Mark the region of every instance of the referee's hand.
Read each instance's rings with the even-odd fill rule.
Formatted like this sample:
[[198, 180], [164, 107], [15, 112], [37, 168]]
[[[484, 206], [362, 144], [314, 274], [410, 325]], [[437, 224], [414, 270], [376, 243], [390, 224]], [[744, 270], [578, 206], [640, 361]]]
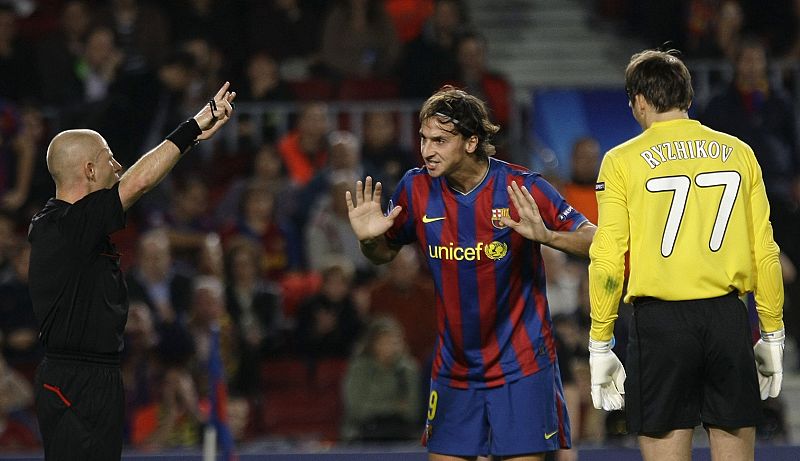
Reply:
[[597, 341], [590, 339], [589, 346], [590, 357], [591, 393], [593, 405], [596, 409], [602, 409], [606, 411], [619, 410], [624, 407], [624, 383], [626, 376], [623, 365], [611, 349], [611, 341]]
[[761, 338], [754, 347], [754, 352], [757, 368], [761, 399], [764, 400], [770, 397], [774, 398], [778, 396], [781, 391], [783, 370], [782, 362], [783, 356], [785, 336], [784, 328], [777, 331], [769, 333], [761, 332]]

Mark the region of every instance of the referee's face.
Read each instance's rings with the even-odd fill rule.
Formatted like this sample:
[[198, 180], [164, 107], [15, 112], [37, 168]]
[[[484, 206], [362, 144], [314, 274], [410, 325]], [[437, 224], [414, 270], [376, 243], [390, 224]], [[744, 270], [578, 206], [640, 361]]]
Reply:
[[96, 178], [98, 186], [105, 188], [111, 188], [115, 183], [119, 181], [122, 170], [122, 166], [117, 162], [108, 146], [104, 141], [100, 151], [98, 153], [94, 163], [95, 164]]

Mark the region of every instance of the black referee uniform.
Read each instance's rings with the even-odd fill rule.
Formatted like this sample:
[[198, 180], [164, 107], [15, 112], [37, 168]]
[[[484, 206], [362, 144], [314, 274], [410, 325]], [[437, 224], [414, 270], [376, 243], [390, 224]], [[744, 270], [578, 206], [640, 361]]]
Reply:
[[124, 398], [119, 359], [123, 344], [123, 334], [128, 312], [127, 291], [118, 256], [108, 234], [125, 227], [125, 215], [117, 186], [93, 192], [73, 204], [56, 199], [50, 199], [42, 210], [33, 217], [28, 236], [31, 246], [29, 281], [34, 310], [40, 327], [40, 339], [46, 349], [46, 356], [36, 373], [35, 383], [36, 409], [47, 460], [119, 460], [121, 456], [123, 429]]

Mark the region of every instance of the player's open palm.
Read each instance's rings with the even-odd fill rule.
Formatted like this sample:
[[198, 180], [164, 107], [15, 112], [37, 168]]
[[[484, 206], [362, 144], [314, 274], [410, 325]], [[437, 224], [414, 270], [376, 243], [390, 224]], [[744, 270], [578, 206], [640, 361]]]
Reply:
[[546, 227], [539, 212], [538, 206], [530, 192], [525, 187], [521, 187], [513, 180], [511, 184], [507, 189], [509, 196], [519, 215], [520, 220], [517, 222], [508, 217], [503, 217], [502, 222], [506, 225], [530, 240], [542, 243], [547, 243], [550, 239], [550, 235], [551, 231]]
[[348, 214], [351, 226], [358, 240], [361, 241], [376, 238], [384, 234], [392, 225], [395, 219], [401, 211], [401, 207], [397, 206], [390, 210], [389, 215], [384, 215], [381, 208], [381, 200], [382, 186], [380, 182], [376, 183], [373, 191], [372, 178], [367, 176], [364, 182], [360, 181], [356, 182], [355, 203], [350, 191], [346, 191], [346, 198], [348, 209]]

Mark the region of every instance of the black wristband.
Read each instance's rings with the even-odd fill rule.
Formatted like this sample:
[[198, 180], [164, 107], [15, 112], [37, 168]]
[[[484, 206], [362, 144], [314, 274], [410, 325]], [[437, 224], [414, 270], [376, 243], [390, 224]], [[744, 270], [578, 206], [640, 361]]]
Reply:
[[175, 144], [179, 149], [181, 153], [185, 153], [187, 151], [197, 143], [196, 139], [202, 132], [197, 122], [194, 118], [190, 118], [190, 119], [182, 123], [172, 132], [165, 138]]

